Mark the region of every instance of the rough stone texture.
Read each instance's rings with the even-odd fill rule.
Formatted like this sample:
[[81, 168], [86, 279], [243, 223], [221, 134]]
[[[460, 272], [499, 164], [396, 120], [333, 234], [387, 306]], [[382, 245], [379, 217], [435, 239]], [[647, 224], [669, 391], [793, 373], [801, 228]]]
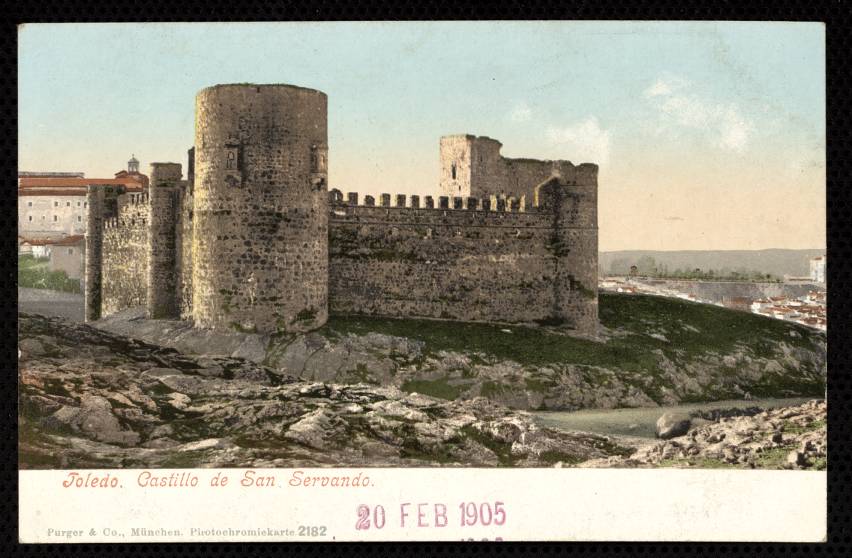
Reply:
[[323, 92], [287, 85], [220, 85], [201, 90], [196, 99], [193, 272], [193, 318], [200, 327], [233, 328], [263, 331], [300, 331], [319, 327], [328, 317], [327, 97]]
[[277, 375], [267, 368], [238, 358], [192, 358], [164, 348], [61, 320], [21, 314], [19, 320], [20, 380], [20, 468], [275, 467], [416, 466], [557, 466], [630, 453], [630, 449], [614, 443], [610, 437], [559, 431], [537, 425], [530, 415], [513, 411], [480, 398], [460, 404], [402, 392], [396, 388], [303, 381]]
[[534, 195], [535, 188], [552, 177], [560, 177], [569, 181], [577, 168], [571, 162], [559, 160], [554, 161], [527, 159], [514, 159], [501, 156], [500, 151], [502, 144], [495, 139], [470, 135], [443, 136], [440, 141], [440, 160], [441, 164], [440, 191], [441, 195], [451, 197], [466, 197], [471, 196], [485, 199], [494, 196], [525, 198], [526, 203], [530, 203]]
[[102, 189], [95, 186], [88, 186], [86, 199], [88, 208], [86, 238], [85, 285], [85, 321], [93, 321], [98, 319], [102, 316], [103, 278], [103, 245], [104, 193]]
[[661, 439], [668, 439], [684, 435], [688, 432], [691, 424], [691, 418], [688, 414], [678, 413], [667, 413], [662, 415], [656, 423], [655, 428], [656, 436]]
[[[368, 195], [360, 206], [358, 193], [327, 192], [326, 97], [322, 92], [286, 85], [219, 85], [201, 91], [197, 97], [195, 146], [189, 152], [189, 180], [180, 182], [180, 164], [153, 164], [151, 194], [119, 196], [115, 219], [106, 219], [103, 252], [96, 250], [89, 263], [94, 281], [88, 306], [92, 319], [139, 305], [147, 305], [149, 317], [191, 319], [197, 327], [265, 333], [309, 331], [326, 323], [328, 312], [505, 323], [542, 323], [594, 337], [598, 332], [597, 285], [597, 165], [501, 159], [497, 141], [460, 135], [477, 173], [466, 169], [475, 190], [488, 198], [469, 195], [423, 199], [382, 193], [380, 206]], [[480, 154], [502, 160], [499, 172], [478, 162]], [[92, 211], [90, 226], [97, 229], [100, 212]], [[103, 270], [102, 295], [95, 270]], [[91, 234], [94, 249], [99, 236]], [[442, 139], [442, 154], [449, 149]]]
[[195, 150], [193, 146], [188, 152], [187, 180], [181, 184], [179, 191], [178, 238], [176, 243], [177, 253], [176, 263], [178, 268], [177, 279], [178, 302], [180, 309], [180, 318], [185, 319], [192, 319], [192, 284], [193, 206], [194, 162]]
[[148, 269], [146, 285], [147, 317], [152, 318], [176, 318], [180, 316], [177, 294], [177, 288], [179, 268], [177, 251], [179, 242], [178, 209], [181, 172], [181, 165], [174, 163], [151, 163], [149, 196], [150, 194], [149, 226], [147, 240], [147, 251]]
[[712, 422], [700, 421], [683, 436], [674, 439], [647, 444], [630, 456], [622, 456], [590, 461], [584, 466], [609, 467], [653, 467], [664, 466], [675, 467], [720, 468], [825, 469], [827, 464], [826, 404], [824, 400], [813, 400], [794, 407], [784, 407], [751, 413], [747, 416], [723, 416]]
[[498, 322], [537, 322], [558, 325], [589, 335], [597, 334], [597, 260], [596, 167], [588, 165], [577, 169], [572, 180], [553, 179], [538, 188], [534, 204], [524, 211], [485, 211], [469, 200], [464, 209], [417, 209], [414, 203], [385, 207], [356, 206], [333, 202], [330, 226], [330, 311], [336, 314], [359, 314]]
[[[150, 216], [150, 206], [147, 192], [139, 194], [124, 194], [118, 197], [118, 208], [116, 217], [105, 220], [103, 230], [102, 275], [103, 293], [100, 314], [105, 316], [127, 308], [146, 305], [148, 285], [148, 223]], [[90, 205], [90, 217], [95, 214]]]
[[[364, 318], [332, 318], [324, 328], [308, 333], [284, 336], [198, 329], [183, 320], [143, 320], [144, 312], [137, 310], [117, 313], [92, 324], [96, 327], [189, 353], [239, 356], [268, 366], [277, 375], [344, 384], [359, 383], [389, 386], [455, 400], [470, 400], [482, 396], [513, 408], [536, 410], [569, 410], [596, 408], [674, 406], [682, 402], [746, 398], [811, 396], [825, 392], [825, 334], [764, 318], [751, 318], [781, 330], [778, 337], [755, 323], [753, 338], [740, 338], [735, 345], [717, 345], [688, 354], [675, 347], [671, 353], [647, 346], [660, 342], [652, 336], [663, 328], [693, 328], [698, 322], [683, 321], [673, 309], [653, 307], [625, 318], [617, 332], [608, 329], [609, 340], [595, 341], [555, 334], [556, 329], [536, 327], [419, 322], [408, 336], [387, 333], [380, 329], [401, 321]], [[486, 345], [452, 349], [427, 333], [432, 326], [463, 338], [469, 328], [490, 330], [480, 334], [498, 345], [518, 337], [531, 354], [551, 350], [564, 343], [573, 349], [563, 357], [545, 362], [530, 362], [514, 350], [493, 354]], [[621, 357], [595, 363], [592, 355], [598, 351]], [[635, 301], [637, 295], [606, 295], [611, 298]], [[732, 310], [713, 309], [715, 313], [739, 315]], [[636, 369], [635, 362], [647, 362], [647, 368]], [[708, 333], [695, 331], [689, 334], [708, 337]], [[784, 338], [798, 340], [794, 348]], [[366, 326], [352, 329], [352, 321]], [[804, 337], [789, 337], [798, 330]]]

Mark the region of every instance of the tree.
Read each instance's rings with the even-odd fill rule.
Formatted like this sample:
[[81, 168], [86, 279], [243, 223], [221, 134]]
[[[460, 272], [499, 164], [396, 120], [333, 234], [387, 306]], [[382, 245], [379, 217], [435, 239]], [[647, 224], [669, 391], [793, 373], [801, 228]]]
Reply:
[[649, 256], [642, 256], [636, 261], [636, 266], [640, 275], [652, 275], [656, 274], [657, 268], [656, 263], [653, 257]]
[[629, 271], [630, 265], [629, 259], [623, 258], [616, 258], [611, 262], [610, 267], [610, 271], [611, 275], [627, 275]]

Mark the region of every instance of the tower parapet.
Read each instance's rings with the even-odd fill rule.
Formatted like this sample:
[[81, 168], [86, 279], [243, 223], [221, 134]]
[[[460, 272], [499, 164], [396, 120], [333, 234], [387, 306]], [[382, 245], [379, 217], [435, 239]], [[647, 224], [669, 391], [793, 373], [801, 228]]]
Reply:
[[196, 326], [212, 328], [233, 328], [264, 332], [310, 330], [327, 322], [328, 309], [327, 96], [319, 91], [288, 85], [218, 85], [203, 90], [197, 95], [193, 205], [194, 232], [192, 288], [193, 292], [192, 313]]

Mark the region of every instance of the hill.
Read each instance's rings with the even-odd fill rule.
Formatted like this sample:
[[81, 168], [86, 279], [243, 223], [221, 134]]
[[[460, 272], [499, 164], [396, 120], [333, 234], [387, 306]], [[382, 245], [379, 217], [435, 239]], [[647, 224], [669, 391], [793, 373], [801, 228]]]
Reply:
[[678, 269], [712, 269], [717, 270], [728, 269], [732, 270], [743, 269], [781, 277], [785, 275], [796, 276], [807, 276], [809, 272], [809, 260], [813, 257], [825, 254], [825, 249], [805, 249], [799, 250], [777, 249], [761, 250], [682, 251], [644, 251], [640, 250], [601, 252], [599, 256], [599, 266], [603, 273], [611, 273], [614, 262], [618, 269], [625, 264], [627, 269], [632, 265], [636, 265], [640, 258], [651, 257], [659, 265], [664, 265], [671, 271]]
[[297, 380], [243, 359], [194, 357], [62, 319], [23, 314], [19, 315], [19, 465], [23, 469], [248, 467], [487, 466], [536, 467], [576, 463], [631, 453], [608, 437], [559, 431], [537, 425], [532, 417], [483, 400], [461, 404], [403, 392], [391, 387], [329, 384]]
[[667, 405], [690, 402], [756, 397], [823, 396], [825, 388], [825, 334], [798, 325], [723, 308], [661, 297], [602, 293], [598, 302], [603, 340], [579, 339], [554, 329], [436, 321], [334, 316], [322, 329], [303, 335], [268, 337], [236, 332], [225, 334], [193, 329], [188, 323], [139, 320], [139, 313], [126, 312], [101, 320], [98, 327], [191, 352], [229, 354], [262, 362], [278, 372], [313, 381], [383, 385], [451, 400], [485, 397], [514, 408], [560, 410]]

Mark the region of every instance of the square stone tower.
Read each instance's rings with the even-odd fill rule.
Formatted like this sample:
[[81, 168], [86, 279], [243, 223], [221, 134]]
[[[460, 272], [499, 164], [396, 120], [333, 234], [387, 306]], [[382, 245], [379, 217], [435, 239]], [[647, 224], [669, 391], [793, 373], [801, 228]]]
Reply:
[[502, 145], [499, 141], [488, 137], [465, 134], [444, 136], [440, 140], [440, 158], [441, 162], [440, 195], [451, 197], [466, 197], [470, 196], [483, 197], [489, 189], [488, 185], [498, 183], [502, 185], [505, 181], [505, 171], [500, 153]]

